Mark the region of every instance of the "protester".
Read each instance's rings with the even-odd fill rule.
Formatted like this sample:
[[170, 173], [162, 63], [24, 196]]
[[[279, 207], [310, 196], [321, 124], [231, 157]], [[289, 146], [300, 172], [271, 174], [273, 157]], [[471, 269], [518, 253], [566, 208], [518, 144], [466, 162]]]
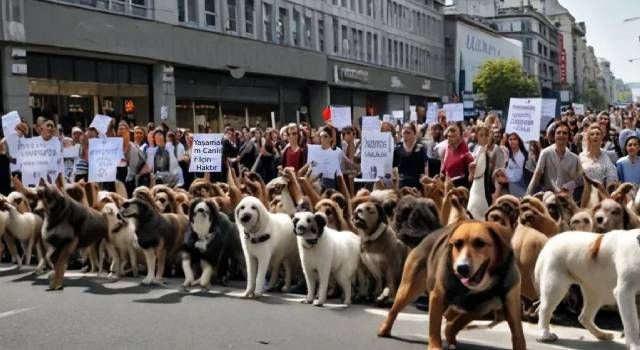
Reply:
[[292, 123], [287, 126], [287, 144], [282, 153], [282, 160], [281, 164], [283, 168], [291, 167], [297, 172], [307, 161], [307, 152], [301, 143], [300, 140], [301, 131], [295, 123]]
[[393, 167], [398, 169], [398, 173], [400, 177], [400, 186], [413, 187], [419, 189], [421, 188], [420, 181], [421, 176], [429, 172], [427, 155], [424, 146], [416, 139], [417, 130], [415, 124], [411, 123], [405, 123], [402, 128], [402, 141], [395, 146], [393, 158]]
[[640, 138], [637, 136], [629, 136], [626, 140], [624, 145], [626, 156], [619, 159], [616, 163], [617, 172], [620, 182], [628, 182], [633, 183], [636, 187], [640, 186], [640, 163], [638, 160], [638, 153], [640, 149]]
[[319, 129], [319, 134], [321, 150], [319, 153], [320, 158], [330, 160], [329, 163], [334, 164], [340, 164], [340, 166], [336, 169], [334, 173], [329, 174], [325, 173], [322, 174], [322, 185], [323, 189], [337, 189], [337, 176], [342, 177], [342, 172], [341, 168], [343, 163], [344, 156], [342, 151], [339, 147], [333, 148], [334, 137], [330, 127], [326, 126]]
[[613, 183], [618, 180], [615, 166], [602, 148], [603, 126], [602, 124], [591, 124], [587, 131], [587, 148], [579, 155], [583, 171], [593, 180], [599, 181], [604, 184], [609, 183]]
[[491, 142], [491, 133], [488, 127], [481, 125], [476, 128], [477, 146], [473, 154], [474, 161], [469, 164], [469, 182], [471, 182], [470, 194], [467, 208], [474, 219], [482, 220], [491, 202], [491, 196], [493, 193], [487, 183], [492, 181], [491, 175], [492, 175], [487, 147]]
[[517, 197], [522, 197], [526, 194], [527, 185], [531, 177], [531, 172], [527, 169], [526, 165], [529, 159], [529, 154], [521, 138], [517, 133], [514, 132], [507, 135], [507, 140], [508, 144], [507, 153], [508, 155], [505, 168], [506, 173], [509, 183], [509, 193]]
[[173, 152], [170, 152], [166, 145], [164, 129], [158, 128], [153, 133], [155, 144], [152, 167], [156, 184], [165, 184], [169, 186], [179, 186], [183, 185], [179, 176], [180, 169], [176, 158]]
[[470, 186], [468, 171], [468, 166], [474, 161], [473, 157], [469, 151], [466, 143], [462, 136], [462, 128], [460, 124], [456, 123], [451, 125], [445, 130], [445, 134], [447, 137], [448, 147], [444, 155], [444, 158], [442, 164], [442, 173], [449, 178], [452, 179], [455, 186], [463, 186], [469, 188]]

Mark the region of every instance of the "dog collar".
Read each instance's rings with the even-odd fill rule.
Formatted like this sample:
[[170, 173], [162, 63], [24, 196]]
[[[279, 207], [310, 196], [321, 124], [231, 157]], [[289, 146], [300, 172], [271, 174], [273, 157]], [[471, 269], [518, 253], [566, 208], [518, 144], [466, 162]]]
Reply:
[[363, 245], [365, 243], [372, 242], [378, 239], [386, 230], [386, 224], [382, 223], [381, 223], [374, 233], [373, 235], [366, 237], [365, 236], [362, 240]]
[[262, 243], [270, 239], [270, 234], [264, 234], [259, 236], [253, 237], [250, 238], [248, 234], [245, 234], [246, 238], [250, 240], [251, 243], [256, 244]]

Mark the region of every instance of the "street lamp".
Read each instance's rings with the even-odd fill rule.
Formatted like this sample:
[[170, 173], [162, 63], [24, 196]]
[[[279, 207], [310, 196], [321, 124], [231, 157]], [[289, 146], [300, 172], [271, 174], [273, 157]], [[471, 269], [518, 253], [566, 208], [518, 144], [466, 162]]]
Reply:
[[625, 22], [629, 22], [637, 20], [640, 20], [640, 15], [639, 17], [635, 17], [629, 18], [622, 20]]

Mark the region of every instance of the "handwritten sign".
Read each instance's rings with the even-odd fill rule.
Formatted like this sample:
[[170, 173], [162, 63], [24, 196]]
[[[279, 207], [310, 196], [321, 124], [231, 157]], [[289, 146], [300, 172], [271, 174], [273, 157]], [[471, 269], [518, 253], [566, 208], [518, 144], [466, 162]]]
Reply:
[[63, 148], [64, 175], [68, 183], [73, 181], [73, 174], [77, 160], [78, 160], [80, 152], [80, 145], [74, 145], [74, 146]]
[[341, 173], [340, 166], [340, 156], [334, 153], [339, 152], [339, 151], [331, 149], [323, 150], [320, 145], [308, 145], [308, 162], [312, 167], [312, 174], [317, 175], [322, 174], [323, 178], [334, 178], [335, 175]]
[[363, 133], [366, 132], [380, 132], [381, 127], [381, 123], [378, 117], [376, 116], [364, 116], [362, 119], [362, 129]]
[[418, 118], [416, 110], [416, 106], [412, 105], [411, 107], [410, 105], [410, 119], [409, 117], [410, 122], [416, 122], [417, 124]]
[[21, 170], [23, 183], [29, 186], [36, 185], [41, 178], [47, 181], [53, 181], [63, 170], [62, 148], [59, 138], [53, 138], [47, 141], [38, 136], [33, 138], [22, 138], [19, 143], [17, 159]]
[[429, 103], [427, 107], [426, 120], [425, 122], [429, 124], [438, 122], [437, 121], [438, 103]]
[[524, 142], [534, 141], [538, 141], [540, 136], [540, 126], [542, 111], [542, 99], [538, 98], [511, 98], [510, 101], [506, 129], [506, 134], [515, 132], [521, 137]]
[[351, 107], [335, 107], [331, 106], [331, 118], [333, 126], [339, 130], [352, 125], [351, 121], [352, 117], [351, 112]]
[[359, 181], [376, 181], [380, 179], [390, 179], [393, 163], [394, 145], [391, 133], [387, 132], [370, 132], [362, 135], [361, 152], [361, 165], [362, 179]]
[[90, 127], [94, 127], [98, 131], [100, 136], [106, 136], [110, 124], [112, 119], [111, 117], [104, 115], [95, 115], [93, 120], [90, 125]]
[[574, 110], [574, 114], [577, 115], [585, 115], [585, 109], [584, 104], [572, 103], [572, 106]]
[[117, 167], [122, 157], [123, 151], [123, 141], [121, 137], [113, 137], [105, 138], [97, 138], [89, 139], [88, 166], [89, 164], [88, 175], [88, 182], [112, 182], [116, 180]]
[[464, 104], [462, 103], [451, 103], [449, 104], [444, 104], [443, 107], [444, 110], [447, 118], [447, 121], [451, 122], [452, 121], [464, 121]]
[[404, 111], [402, 110], [393, 110], [392, 113], [393, 123], [396, 124], [402, 124], [404, 121]]
[[383, 122], [391, 123], [392, 122], [392, 118], [391, 115], [387, 114], [384, 114], [383, 117]]
[[189, 170], [189, 172], [222, 172], [222, 152], [223, 148], [222, 143], [223, 134], [193, 134], [193, 143], [191, 160]]
[[5, 139], [7, 143], [9, 149], [9, 153], [15, 158], [18, 153], [18, 148], [19, 138], [16, 130], [16, 126], [21, 122], [19, 115], [17, 111], [13, 111], [3, 116], [2, 117], [2, 126]]
[[555, 119], [556, 107], [556, 99], [542, 99], [542, 113], [540, 126], [540, 130], [545, 130], [547, 125], [551, 120]]

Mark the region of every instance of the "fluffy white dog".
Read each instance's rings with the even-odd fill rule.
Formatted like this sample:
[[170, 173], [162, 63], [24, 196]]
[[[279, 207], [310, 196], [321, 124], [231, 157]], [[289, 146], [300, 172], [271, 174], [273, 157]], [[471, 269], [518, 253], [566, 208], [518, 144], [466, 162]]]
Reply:
[[605, 332], [595, 325], [594, 320], [596, 313], [602, 306], [617, 304], [621, 317], [627, 344], [632, 349], [640, 349], [640, 334], [635, 297], [640, 291], [640, 229], [612, 231], [603, 235], [593, 233], [573, 231], [556, 235], [549, 240], [540, 253], [535, 268], [535, 283], [540, 295], [539, 318], [538, 324], [539, 332], [538, 341], [554, 342], [558, 337], [549, 331], [549, 324], [553, 311], [565, 296], [571, 284], [579, 284], [584, 297], [584, 305], [578, 321], [599, 340], [611, 340], [614, 334]]
[[[360, 259], [360, 237], [349, 231], [337, 231], [326, 226], [327, 220], [323, 213], [300, 212], [295, 215], [293, 220], [297, 237], [298, 248], [307, 285], [308, 292], [306, 298], [303, 302], [321, 306], [326, 302], [330, 275], [334, 277], [338, 285], [342, 288], [344, 295], [344, 304], [351, 305], [352, 282], [357, 271]], [[316, 281], [319, 281], [318, 298], [314, 303], [314, 298], [316, 290]]]
[[270, 213], [259, 199], [252, 197], [246, 197], [236, 206], [235, 215], [247, 268], [247, 287], [244, 295], [251, 298], [260, 297], [263, 293], [267, 271], [270, 267], [269, 289], [273, 288], [277, 281], [280, 266], [283, 265], [285, 270], [285, 282], [283, 290], [290, 289], [293, 268], [299, 264], [296, 242], [292, 220], [288, 215], [280, 213]]

